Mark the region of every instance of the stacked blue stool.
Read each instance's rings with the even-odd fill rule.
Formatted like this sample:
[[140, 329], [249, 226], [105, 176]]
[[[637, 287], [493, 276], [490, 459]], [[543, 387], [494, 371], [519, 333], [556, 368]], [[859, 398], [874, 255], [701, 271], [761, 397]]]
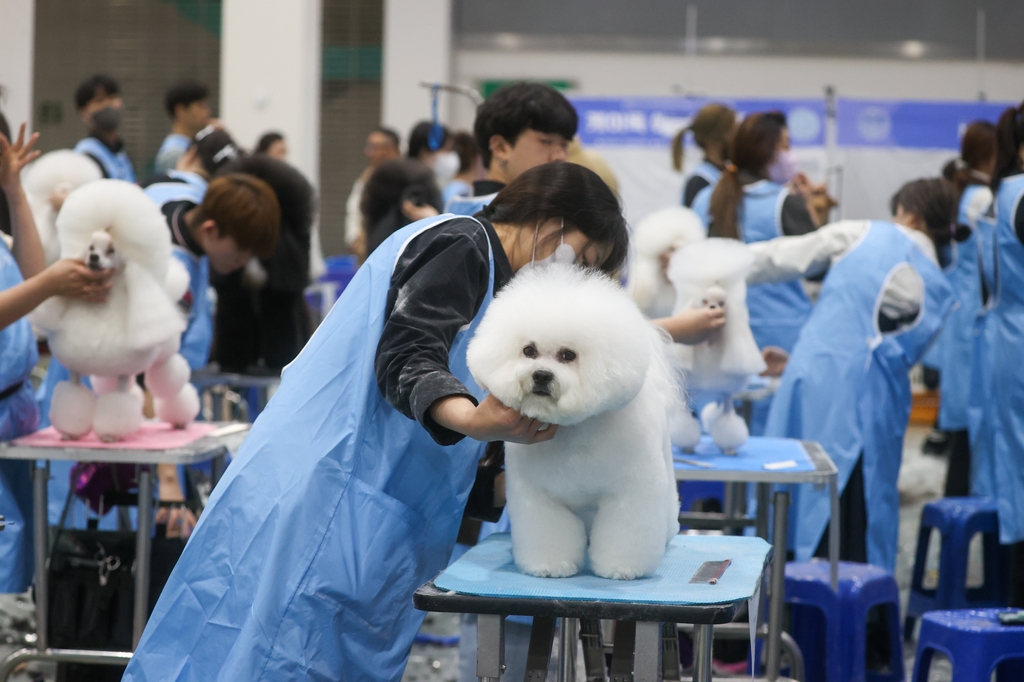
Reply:
[[958, 682], [989, 682], [995, 669], [997, 682], [1017, 682], [1024, 679], [1024, 627], [1012, 625], [1004, 626], [998, 620], [999, 609], [977, 609], [979, 610], [934, 611], [925, 614], [922, 619], [913, 682], [927, 682], [931, 660], [936, 651], [944, 653], [952, 662], [952, 678]]
[[[899, 612], [899, 589], [894, 577], [882, 569], [871, 565], [840, 561], [838, 593], [830, 588], [830, 562], [816, 560], [804, 563], [791, 562], [786, 565], [785, 600], [791, 607], [791, 632], [804, 655], [806, 681], [811, 682], [859, 682], [869, 680], [873, 682], [898, 682], [904, 680], [904, 664]], [[884, 606], [884, 622], [889, 653], [886, 672], [867, 670], [868, 632], [869, 611], [878, 606]]]
[[[941, 610], [1006, 606], [1009, 594], [1008, 547], [999, 544], [999, 528], [996, 502], [988, 498], [963, 497], [944, 499], [925, 505], [922, 514], [904, 631], [908, 640], [912, 636], [915, 619], [930, 611]], [[983, 538], [984, 584], [976, 588], [967, 588], [967, 572], [971, 537], [980, 532]], [[942, 538], [940, 554], [938, 583], [935, 589], [924, 589], [923, 583], [928, 546], [932, 529], [938, 529]]]

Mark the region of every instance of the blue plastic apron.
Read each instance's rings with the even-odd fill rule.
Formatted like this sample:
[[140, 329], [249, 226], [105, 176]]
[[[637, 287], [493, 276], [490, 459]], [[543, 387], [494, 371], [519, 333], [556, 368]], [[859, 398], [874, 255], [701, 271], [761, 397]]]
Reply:
[[[973, 341], [971, 361], [971, 378], [967, 413], [971, 455], [971, 494], [976, 496], [995, 497], [995, 487], [993, 413], [991, 402], [993, 369], [991, 356], [992, 338], [995, 329], [990, 312], [997, 300], [995, 224], [993, 215], [987, 214], [978, 219], [977, 244], [979, 276], [979, 305], [973, 324]], [[988, 290], [988, 299], [985, 303], [981, 301], [981, 290], [982, 284]]]
[[[706, 212], [709, 202], [711, 193], [721, 177], [722, 171], [708, 161], [704, 160], [696, 166], [690, 176], [688, 176], [684, 182], [684, 189], [681, 202], [685, 207], [685, 189], [692, 177], [697, 176], [702, 178], [709, 184], [695, 195], [690, 207], [691, 209], [696, 210], [696, 199], [706, 189], [708, 193], [703, 202], [702, 210]], [[708, 225], [707, 220], [704, 225]]]
[[[766, 435], [818, 441], [838, 467], [840, 488], [844, 487], [863, 452], [863, 474], [868, 516], [867, 545], [869, 562], [893, 572], [896, 564], [899, 504], [897, 485], [904, 436], [912, 403], [908, 373], [937, 334], [954, 301], [952, 290], [941, 271], [892, 223], [873, 222], [859, 244], [833, 265], [825, 280], [818, 302], [794, 349], [769, 413]], [[921, 276], [925, 286], [925, 301], [916, 323], [894, 334], [881, 334], [877, 321], [881, 298], [892, 271], [907, 263]], [[799, 561], [811, 558], [830, 518], [829, 493], [825, 490], [815, 491], [811, 485], [795, 486], [790, 534]]]
[[[284, 370], [280, 388], [259, 418], [213, 495], [162, 594], [124, 680], [399, 680], [412, 643], [424, 615], [412, 606], [412, 592], [444, 568], [451, 553], [484, 444], [467, 439], [449, 447], [438, 446], [420, 426], [391, 407], [377, 389], [374, 361], [394, 266], [409, 239], [452, 218], [446, 215], [414, 223], [395, 233], [373, 252], [296, 360]], [[493, 297], [493, 253], [488, 294], [473, 322], [457, 334], [449, 354], [449, 369], [480, 399], [485, 394], [473, 381], [464, 361], [467, 345]]]
[[88, 155], [94, 159], [100, 164], [105, 178], [124, 180], [130, 182], [137, 182], [133, 166], [126, 152], [122, 150], [116, 153], [111, 151], [108, 147], [94, 137], [88, 137], [79, 141], [74, 147], [74, 151], [80, 153]]
[[[33, 503], [30, 461], [0, 460], [0, 512], [8, 523], [0, 535], [0, 593], [20, 593], [26, 590], [33, 578]], [[14, 391], [0, 402], [0, 442], [31, 433], [38, 427], [39, 415], [34, 398], [30, 374], [38, 359], [34, 334], [28, 320], [23, 318], [0, 330], [0, 392]], [[24, 282], [20, 268], [5, 243], [0, 240], [0, 292]]]
[[461, 197], [454, 197], [448, 201], [445, 207], [445, 212], [451, 214], [467, 216], [472, 216], [491, 203], [498, 193], [492, 193], [493, 194], [475, 196]]
[[993, 416], [995, 491], [999, 515], [1000, 541], [1005, 544], [1024, 541], [1024, 248], [1014, 229], [1014, 217], [1024, 196], [1024, 173], [1003, 180], [995, 199], [996, 230], [995, 236], [998, 247], [997, 300], [991, 311], [993, 330], [991, 339], [992, 389], [990, 404], [995, 412]]
[[953, 241], [950, 245], [951, 261], [944, 271], [953, 289], [958, 305], [949, 316], [935, 344], [938, 349], [940, 364], [941, 397], [939, 417], [939, 428], [950, 431], [968, 429], [968, 408], [974, 340], [974, 324], [981, 307], [981, 294], [979, 277], [977, 224], [972, 224], [966, 210], [976, 192], [988, 190], [984, 186], [973, 185], [966, 188], [961, 198], [958, 223], [971, 227], [971, 237], [961, 242]]

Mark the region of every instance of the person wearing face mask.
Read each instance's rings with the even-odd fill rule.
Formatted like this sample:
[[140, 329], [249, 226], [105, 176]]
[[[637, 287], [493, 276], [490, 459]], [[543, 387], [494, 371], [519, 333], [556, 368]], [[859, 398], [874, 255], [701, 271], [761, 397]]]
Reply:
[[430, 121], [421, 121], [410, 131], [407, 154], [407, 158], [417, 160], [430, 169], [434, 174], [436, 185], [440, 188], [445, 186], [455, 177], [459, 169], [459, 157], [452, 149], [452, 137], [449, 130], [445, 126], [440, 127], [441, 133], [438, 139], [432, 139], [431, 132], [433, 125]]
[[117, 82], [107, 75], [97, 74], [83, 81], [76, 90], [74, 95], [77, 110], [83, 122], [89, 129], [90, 135], [75, 144], [74, 151], [87, 155], [99, 165], [105, 178], [124, 180], [131, 182], [136, 181], [134, 168], [118, 132], [121, 122], [123, 105]]
[[485, 179], [474, 181], [472, 196], [451, 198], [445, 207], [445, 212], [463, 215], [474, 215], [491, 201], [501, 189], [524, 172], [538, 165], [567, 159], [569, 145], [577, 131], [578, 117], [574, 108], [562, 94], [547, 84], [519, 82], [503, 86], [496, 91], [478, 108], [474, 125], [474, 133], [486, 173]]
[[479, 151], [474, 137], [470, 132], [458, 131], [452, 137], [452, 151], [458, 156], [459, 164], [458, 172], [448, 184], [442, 187], [442, 205], [446, 205], [453, 197], [470, 196], [473, 192], [473, 184], [482, 174]]

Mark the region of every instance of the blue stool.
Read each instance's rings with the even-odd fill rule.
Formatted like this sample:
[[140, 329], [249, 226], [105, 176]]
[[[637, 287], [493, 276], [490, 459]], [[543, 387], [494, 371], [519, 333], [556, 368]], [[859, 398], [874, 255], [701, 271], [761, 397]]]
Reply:
[[724, 507], [725, 483], [718, 481], [685, 480], [687, 481], [677, 481], [681, 510], [687, 512], [692, 510], [695, 503], [710, 499], [718, 500], [720, 512]]
[[[996, 502], [988, 498], [965, 497], [961, 498], [947, 498], [925, 505], [922, 514], [904, 631], [908, 641], [913, 632], [914, 619], [930, 611], [939, 610], [1006, 606], [1008, 602], [1009, 590], [1009, 548], [999, 544], [999, 528]], [[983, 538], [984, 584], [976, 588], [967, 588], [967, 572], [971, 537], [980, 532]], [[924, 589], [923, 581], [931, 529], [936, 529], [941, 533], [942, 541], [940, 553], [938, 583], [936, 589]]]
[[[806, 681], [812, 682], [904, 681], [904, 664], [899, 613], [899, 590], [894, 577], [882, 569], [871, 565], [840, 561], [838, 592], [833, 592], [830, 585], [830, 563], [821, 559], [804, 563], [791, 562], [786, 565], [785, 600], [791, 607], [791, 633], [804, 654]], [[888, 668], [887, 672], [869, 670], [867, 664], [869, 638], [872, 644], [872, 652], [888, 649], [888, 661], [878, 661]], [[881, 621], [876, 616], [875, 607], [884, 607]]]
[[1001, 609], [978, 609], [980, 610], [935, 611], [924, 614], [922, 620], [914, 672], [913, 682], [927, 682], [933, 653], [939, 651], [948, 656], [952, 664], [953, 679], [959, 682], [989, 682], [994, 669], [998, 682], [1006, 682], [1024, 680], [1024, 626], [1003, 626], [996, 618]]

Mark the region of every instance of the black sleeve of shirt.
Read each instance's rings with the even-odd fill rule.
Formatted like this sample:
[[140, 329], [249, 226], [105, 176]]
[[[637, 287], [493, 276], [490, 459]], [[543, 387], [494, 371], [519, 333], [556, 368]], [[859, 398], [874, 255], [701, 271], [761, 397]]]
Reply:
[[87, 152], [83, 153], [89, 158], [94, 161], [101, 171], [102, 177], [105, 179], [109, 179], [106, 169], [102, 162], [95, 156]]
[[815, 231], [817, 228], [809, 212], [804, 199], [800, 195], [789, 194], [784, 198], [781, 215], [783, 234], [787, 236], [794, 236], [806, 234]]
[[694, 200], [699, 192], [710, 185], [706, 178], [698, 175], [692, 175], [685, 185], [683, 199], [683, 205], [687, 207], [691, 207]]
[[389, 404], [406, 416], [419, 422], [439, 445], [450, 445], [458, 442], [465, 436], [438, 425], [428, 414], [429, 407], [439, 398], [460, 395], [476, 401], [466, 388], [449, 370], [449, 350], [459, 330], [474, 319], [487, 293], [490, 275], [488, 236], [480, 224], [469, 218], [460, 218], [424, 232], [409, 243], [397, 263], [388, 295], [385, 324], [377, 347], [375, 369], [379, 389]]

